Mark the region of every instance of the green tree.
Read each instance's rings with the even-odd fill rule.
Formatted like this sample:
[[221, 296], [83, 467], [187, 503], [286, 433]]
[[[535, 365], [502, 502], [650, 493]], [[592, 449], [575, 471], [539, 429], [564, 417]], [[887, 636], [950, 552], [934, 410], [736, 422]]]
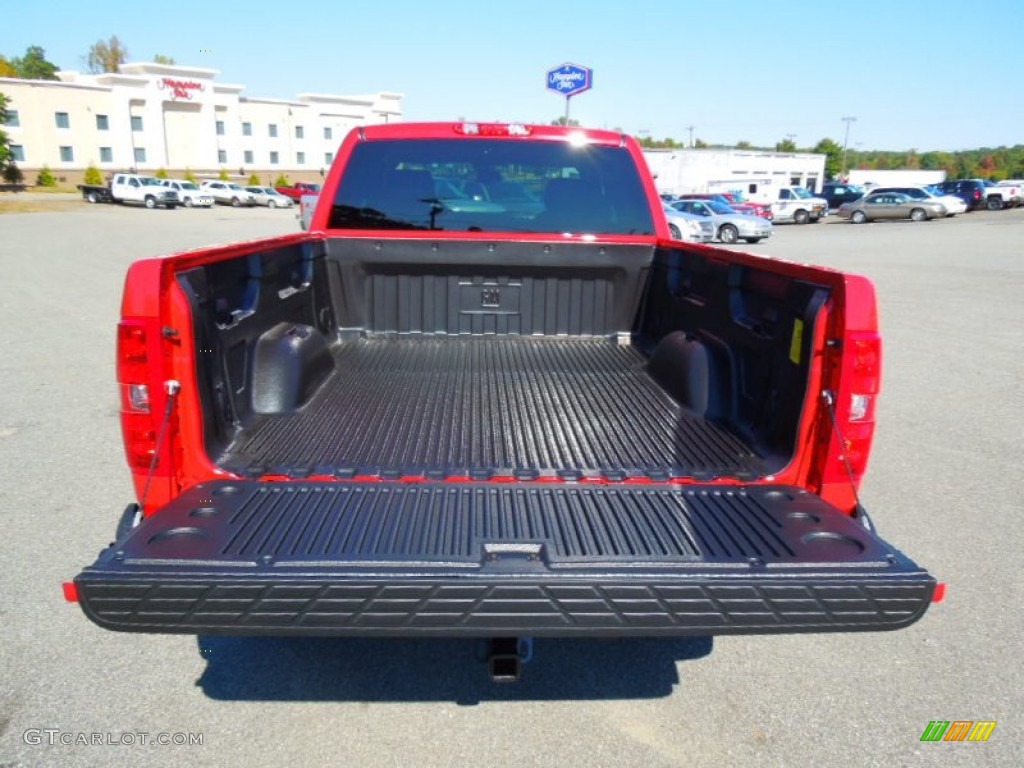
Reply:
[[33, 45], [27, 48], [24, 56], [13, 59], [10, 63], [18, 73], [18, 77], [25, 79], [48, 80], [57, 80], [57, 66], [45, 59], [45, 51], [42, 47]]
[[709, 144], [700, 138], [696, 138], [693, 145], [695, 149], [696, 148], [700, 149], [709, 148]]
[[184, 179], [191, 182], [196, 183], [196, 178], [192, 171], [188, 168], [186, 168], [184, 174]]
[[154, 177], [158, 179], [165, 179], [169, 178], [168, 172], [164, 168], [160, 167], [154, 174]]
[[8, 59], [2, 55], [0, 55], [0, 77], [10, 77], [15, 78], [19, 77], [18, 71]]
[[44, 187], [55, 187], [57, 183], [56, 179], [48, 165], [44, 165], [37, 176], [36, 185]]
[[841, 171], [843, 149], [838, 143], [827, 137], [820, 140], [813, 148], [812, 152], [826, 155], [825, 166], [825, 174], [826, 178], [834, 178], [838, 176]]
[[218, 175], [218, 179], [222, 181], [228, 181], [229, 177], [227, 171], [223, 168], [221, 168]]
[[274, 182], [273, 186], [278, 187], [283, 187], [290, 186], [290, 182], [288, 178], [285, 174], [281, 173]]
[[107, 41], [99, 40], [90, 47], [86, 59], [88, 71], [95, 74], [107, 72], [115, 73], [120, 71], [120, 66], [127, 60], [128, 52], [117, 36], [113, 35]]
[[251, 173], [248, 180], [248, 185], [253, 186], [260, 186], [261, 182], [259, 176], [255, 173]]
[[84, 176], [84, 183], [88, 185], [103, 185], [103, 178], [99, 169], [95, 165], [91, 164], [86, 168]]
[[[10, 180], [9, 175], [12, 179], [16, 173], [19, 177], [21, 174], [15, 163], [10, 145], [10, 140], [6, 132], [0, 127], [0, 173], [6, 182], [12, 184], [20, 182]], [[0, 126], [6, 125], [7, 117], [7, 112], [6, 107], [10, 100], [4, 94], [0, 93]]]
[[748, 141], [742, 140], [736, 143], [735, 148], [740, 149], [746, 150], [752, 148], [752, 144]]
[[775, 150], [779, 152], [797, 152], [797, 146], [793, 140], [788, 137], [776, 143]]
[[164, 55], [160, 54], [156, 54], [153, 58], [154, 63], [162, 64], [167, 65], [176, 65], [174, 58]]

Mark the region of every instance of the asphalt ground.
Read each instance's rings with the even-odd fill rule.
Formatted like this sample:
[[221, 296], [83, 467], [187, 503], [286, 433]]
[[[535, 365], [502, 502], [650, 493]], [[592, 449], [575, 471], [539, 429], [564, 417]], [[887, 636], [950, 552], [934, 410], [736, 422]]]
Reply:
[[[632, 641], [539, 641], [521, 684], [492, 685], [471, 642], [252, 639], [120, 634], [101, 631], [62, 598], [60, 588], [111, 539], [120, 510], [133, 498], [120, 441], [113, 359], [121, 286], [127, 264], [140, 256], [296, 230], [294, 212], [260, 210], [147, 210], [83, 204], [67, 211], [0, 215], [0, 765], [379, 766], [699, 766], [1024, 765], [1021, 595], [1024, 425], [1024, 210], [974, 214], [937, 222], [779, 226], [773, 239], [749, 250], [868, 274], [878, 285], [886, 358], [878, 437], [862, 495], [882, 534], [950, 585], [947, 599], [911, 628], [893, 633]], [[930, 720], [996, 720], [998, 724], [986, 743], [920, 742]], [[202, 745], [156, 745], [157, 734], [201, 734]]]

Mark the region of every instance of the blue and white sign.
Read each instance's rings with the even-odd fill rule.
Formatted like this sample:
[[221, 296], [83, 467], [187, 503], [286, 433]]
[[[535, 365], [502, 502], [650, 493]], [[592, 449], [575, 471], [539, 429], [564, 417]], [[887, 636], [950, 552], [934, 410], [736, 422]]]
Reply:
[[593, 69], [570, 63], [565, 63], [547, 72], [547, 89], [562, 95], [567, 98], [590, 89], [593, 84]]

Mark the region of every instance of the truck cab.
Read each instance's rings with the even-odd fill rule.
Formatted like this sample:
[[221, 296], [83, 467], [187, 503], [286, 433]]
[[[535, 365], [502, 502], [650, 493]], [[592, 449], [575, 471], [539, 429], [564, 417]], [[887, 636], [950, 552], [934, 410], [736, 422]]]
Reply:
[[176, 208], [182, 202], [177, 191], [164, 186], [158, 178], [144, 175], [119, 173], [114, 175], [110, 187], [112, 196], [117, 202], [139, 204], [149, 208], [164, 207], [170, 209]]

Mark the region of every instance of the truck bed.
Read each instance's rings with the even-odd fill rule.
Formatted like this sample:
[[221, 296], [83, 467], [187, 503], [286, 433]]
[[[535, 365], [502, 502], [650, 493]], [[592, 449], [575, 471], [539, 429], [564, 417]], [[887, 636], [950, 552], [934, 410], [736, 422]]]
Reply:
[[648, 373], [647, 358], [634, 348], [608, 339], [492, 338], [361, 338], [341, 343], [333, 350], [335, 370], [306, 405], [296, 413], [258, 417], [235, 438], [219, 458], [220, 465], [245, 474], [419, 476], [434, 478], [557, 475], [564, 478], [584, 475], [712, 478], [717, 476], [754, 477], [764, 473], [764, 464], [753, 448], [724, 426], [689, 413]]

